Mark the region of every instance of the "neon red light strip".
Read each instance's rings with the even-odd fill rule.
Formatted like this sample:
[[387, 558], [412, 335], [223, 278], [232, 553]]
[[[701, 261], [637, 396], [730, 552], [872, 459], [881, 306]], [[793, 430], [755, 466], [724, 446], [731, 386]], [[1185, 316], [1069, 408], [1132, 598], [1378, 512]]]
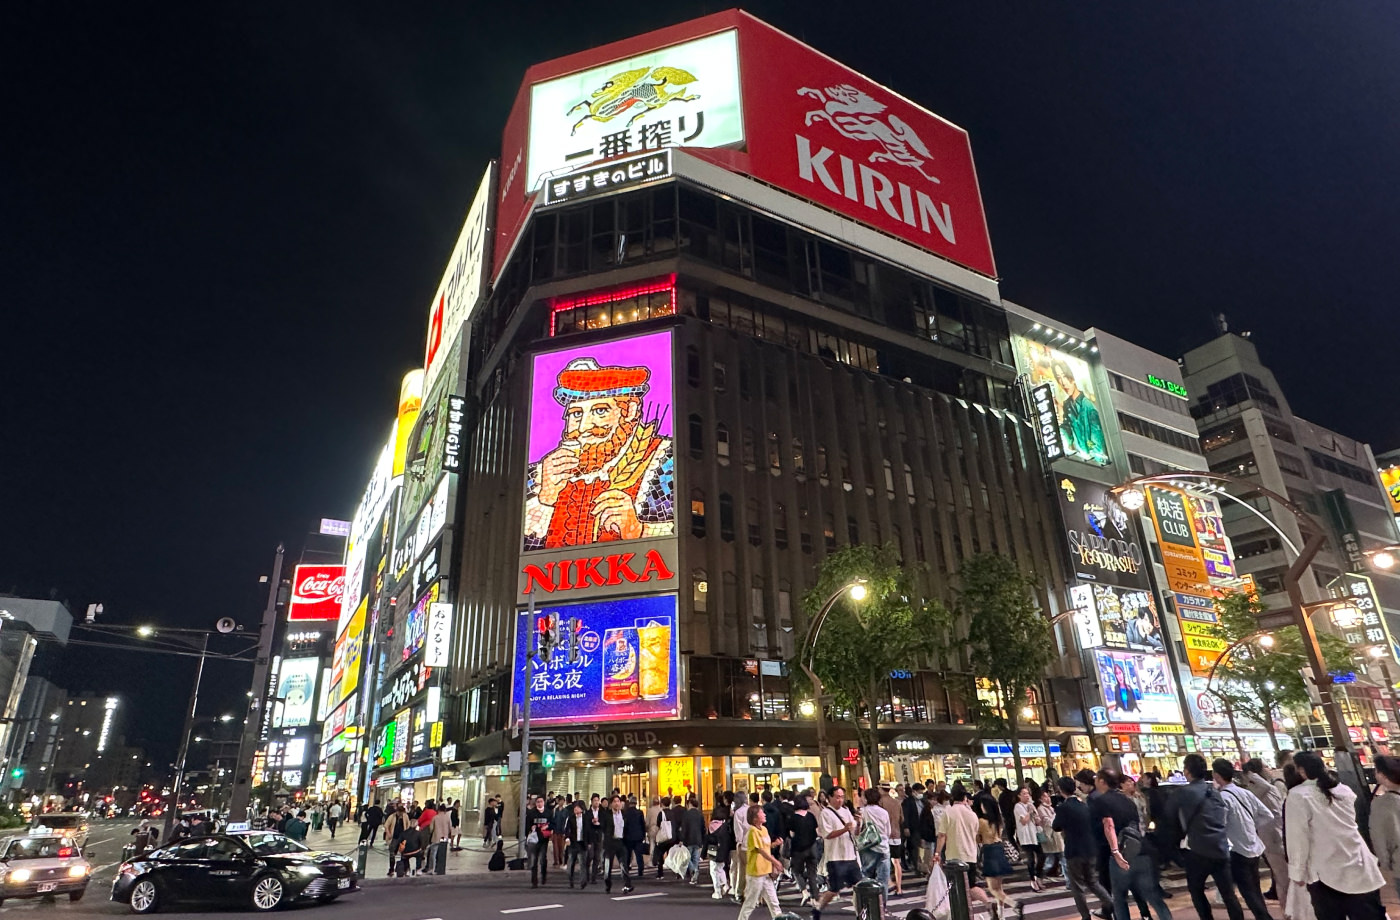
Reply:
[[551, 301], [551, 320], [550, 337], [555, 335], [556, 318], [559, 313], [577, 308], [608, 304], [648, 294], [669, 291], [671, 315], [675, 315], [677, 307], [676, 277], [673, 273], [664, 280], [563, 298], [556, 298]]

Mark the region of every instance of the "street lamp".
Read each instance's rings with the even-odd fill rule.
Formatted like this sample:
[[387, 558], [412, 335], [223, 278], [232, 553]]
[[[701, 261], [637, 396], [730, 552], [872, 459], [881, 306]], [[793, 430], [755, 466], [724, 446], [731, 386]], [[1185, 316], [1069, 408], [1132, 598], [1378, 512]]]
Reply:
[[865, 578], [857, 578], [840, 586], [830, 595], [811, 622], [798, 657], [799, 663], [812, 685], [814, 693], [813, 707], [815, 711], [817, 726], [817, 745], [821, 773], [819, 784], [826, 788], [830, 786], [831, 773], [828, 769], [828, 750], [827, 746], [825, 705], [828, 699], [825, 695], [823, 684], [811, 666], [815, 655], [817, 638], [826, 619], [842, 598], [848, 596], [858, 603], [869, 595]]

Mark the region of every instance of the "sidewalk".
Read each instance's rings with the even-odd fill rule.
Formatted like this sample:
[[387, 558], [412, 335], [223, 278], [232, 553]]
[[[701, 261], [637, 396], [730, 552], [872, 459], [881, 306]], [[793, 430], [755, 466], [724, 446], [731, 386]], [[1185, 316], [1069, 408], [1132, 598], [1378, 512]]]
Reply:
[[[449, 851], [446, 875], [452, 876], [488, 875], [487, 863], [495, 848], [484, 850], [480, 836], [468, 836], [464, 834], [462, 839], [463, 849], [457, 852]], [[304, 843], [312, 849], [340, 853], [354, 859], [358, 858], [359, 825], [339, 826], [333, 839], [324, 825], [320, 831], [310, 831]], [[389, 858], [386, 844], [380, 835], [371, 846], [367, 857], [365, 879], [369, 881], [386, 878]], [[513, 856], [514, 840], [506, 841], [505, 850], [508, 859]]]

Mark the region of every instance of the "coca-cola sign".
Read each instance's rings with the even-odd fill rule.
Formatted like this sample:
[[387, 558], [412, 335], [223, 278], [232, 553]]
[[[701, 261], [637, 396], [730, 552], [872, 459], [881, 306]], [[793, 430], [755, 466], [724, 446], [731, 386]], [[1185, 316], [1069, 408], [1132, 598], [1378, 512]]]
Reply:
[[334, 621], [338, 619], [345, 587], [345, 565], [302, 565], [295, 568], [288, 614], [289, 621]]

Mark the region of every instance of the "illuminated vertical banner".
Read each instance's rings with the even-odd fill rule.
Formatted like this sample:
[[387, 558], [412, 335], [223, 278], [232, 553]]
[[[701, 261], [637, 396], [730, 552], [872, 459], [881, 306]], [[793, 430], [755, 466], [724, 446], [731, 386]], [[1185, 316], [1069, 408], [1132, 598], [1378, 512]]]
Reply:
[[1021, 368], [1027, 375], [1027, 382], [1035, 402], [1038, 423], [1043, 427], [1050, 423], [1049, 410], [1053, 410], [1054, 420], [1059, 426], [1058, 444], [1051, 444], [1049, 433], [1042, 433], [1042, 441], [1047, 450], [1057, 446], [1065, 457], [1100, 466], [1108, 464], [1107, 442], [1099, 409], [1100, 401], [1095, 394], [1090, 366], [1085, 360], [1025, 336], [1017, 336], [1015, 342]]
[[534, 359], [523, 519], [521, 593], [590, 597], [666, 590], [676, 571], [672, 334], [670, 330], [539, 354]]
[[1208, 573], [1197, 542], [1193, 519], [1186, 495], [1178, 490], [1149, 485], [1146, 490], [1147, 501], [1156, 532], [1170, 589], [1175, 592], [1204, 597], [1211, 596]]

